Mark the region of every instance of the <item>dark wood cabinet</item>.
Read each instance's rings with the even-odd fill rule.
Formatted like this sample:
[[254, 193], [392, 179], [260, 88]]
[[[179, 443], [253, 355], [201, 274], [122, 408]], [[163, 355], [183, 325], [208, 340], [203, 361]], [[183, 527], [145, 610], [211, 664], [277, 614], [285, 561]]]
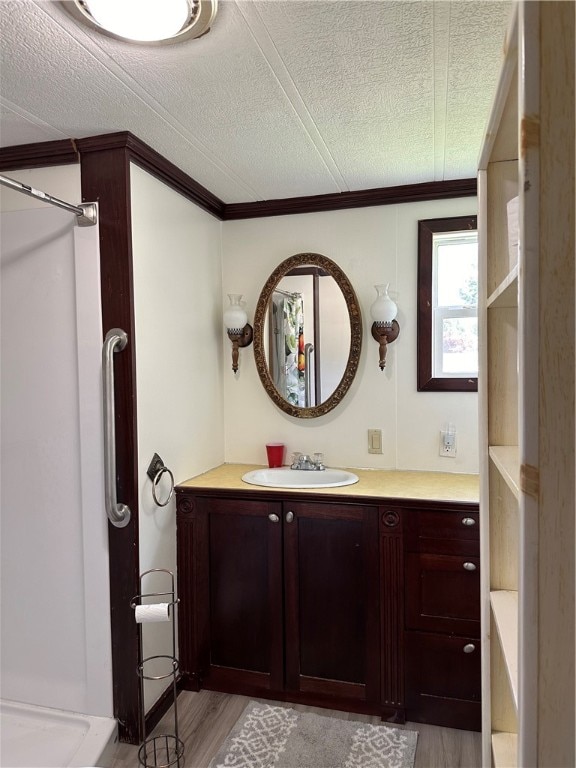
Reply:
[[405, 652], [406, 715], [409, 720], [472, 730], [481, 730], [480, 577], [478, 516], [476, 512], [464, 514], [447, 510], [421, 510], [408, 516], [405, 559], [405, 586], [406, 590], [404, 648]]
[[177, 499], [180, 668], [184, 687], [194, 690], [205, 688], [373, 714], [401, 722], [405, 719], [473, 729], [479, 725], [480, 682], [477, 505], [428, 503], [412, 501], [389, 505], [378, 499], [337, 499], [329, 494], [283, 493], [277, 491], [233, 492], [177, 488]]
[[[181, 595], [180, 626], [180, 659], [184, 685], [193, 689], [204, 687], [250, 695], [269, 696], [339, 708], [379, 712], [379, 564], [376, 507], [343, 503], [255, 499], [241, 494], [236, 498], [182, 495], [178, 501], [178, 582], [188, 588]], [[188, 637], [195, 628], [196, 638]]]

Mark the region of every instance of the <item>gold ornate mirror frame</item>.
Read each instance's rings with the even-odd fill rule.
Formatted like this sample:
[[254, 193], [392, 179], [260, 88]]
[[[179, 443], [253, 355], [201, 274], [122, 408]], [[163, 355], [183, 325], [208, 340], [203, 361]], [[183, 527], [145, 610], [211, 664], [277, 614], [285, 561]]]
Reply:
[[[339, 404], [352, 384], [358, 368], [362, 343], [362, 322], [359, 304], [351, 284], [346, 275], [335, 262], [319, 253], [300, 253], [285, 259], [271, 274], [260, 293], [254, 318], [254, 351], [257, 370], [265, 390], [274, 403], [284, 412], [297, 418], [316, 418], [329, 412]], [[326, 271], [333, 277], [343, 294], [347, 307], [350, 323], [350, 349], [344, 375], [333, 393], [319, 405], [311, 407], [298, 407], [286, 401], [276, 388], [270, 374], [264, 346], [264, 328], [270, 300], [274, 289], [283, 277], [293, 269], [305, 266], [316, 266]]]

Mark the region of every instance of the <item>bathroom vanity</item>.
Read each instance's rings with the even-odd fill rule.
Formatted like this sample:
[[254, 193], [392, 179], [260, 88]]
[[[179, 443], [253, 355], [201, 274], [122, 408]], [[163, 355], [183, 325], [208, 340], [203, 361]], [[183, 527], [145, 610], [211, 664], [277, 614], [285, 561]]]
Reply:
[[339, 488], [298, 490], [263, 488], [242, 483], [241, 476], [253, 466], [224, 465], [177, 486], [177, 525], [179, 612], [179, 653], [183, 687], [193, 690], [205, 688], [377, 715], [389, 720], [423, 722], [480, 731], [480, 666], [478, 476], [437, 473], [355, 470], [359, 483]]

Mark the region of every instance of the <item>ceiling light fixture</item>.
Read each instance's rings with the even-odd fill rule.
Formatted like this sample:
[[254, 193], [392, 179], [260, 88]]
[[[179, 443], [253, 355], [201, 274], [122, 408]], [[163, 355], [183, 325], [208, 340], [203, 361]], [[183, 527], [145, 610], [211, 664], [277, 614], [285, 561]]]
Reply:
[[218, 0], [68, 0], [62, 4], [77, 19], [107, 35], [122, 40], [156, 45], [179, 42], [187, 39], [196, 38], [207, 32], [216, 14]]

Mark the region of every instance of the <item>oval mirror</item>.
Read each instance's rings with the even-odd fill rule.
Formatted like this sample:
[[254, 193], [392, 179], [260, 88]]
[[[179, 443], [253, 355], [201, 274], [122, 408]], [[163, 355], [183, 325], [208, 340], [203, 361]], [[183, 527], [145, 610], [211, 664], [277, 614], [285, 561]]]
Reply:
[[279, 408], [287, 414], [300, 418], [313, 418], [329, 412], [342, 400], [355, 377], [360, 357], [362, 338], [362, 324], [359, 304], [349, 280], [337, 264], [328, 258], [316, 253], [300, 253], [285, 259], [273, 272], [263, 287], [257, 305], [254, 320], [254, 351], [258, 373], [267, 393]]

